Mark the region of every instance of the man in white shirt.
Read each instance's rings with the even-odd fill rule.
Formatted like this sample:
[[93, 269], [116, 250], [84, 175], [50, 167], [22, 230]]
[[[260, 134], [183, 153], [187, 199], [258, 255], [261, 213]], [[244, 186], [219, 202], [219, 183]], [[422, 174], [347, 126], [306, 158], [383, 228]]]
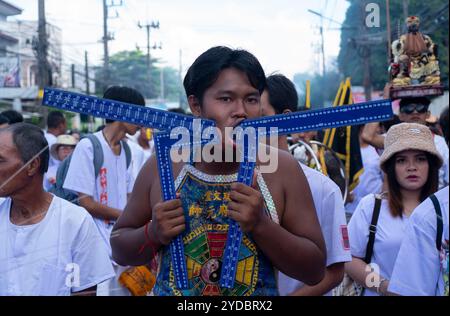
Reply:
[[[426, 125], [426, 120], [431, 114], [429, 110], [430, 100], [425, 97], [414, 97], [412, 98], [403, 98], [400, 102], [399, 118], [401, 122], [412, 123], [416, 123]], [[439, 189], [443, 188], [449, 184], [449, 149], [445, 140], [442, 136], [434, 134], [434, 141], [437, 149], [442, 157], [444, 162], [439, 171]], [[384, 148], [384, 140], [385, 136], [381, 135], [376, 132], [378, 123], [370, 123], [366, 125], [362, 134], [362, 138], [368, 143], [375, 147], [380, 149]]]
[[364, 141], [361, 136], [362, 128], [361, 126], [359, 137], [361, 156], [363, 164], [364, 169], [363, 173], [359, 176], [359, 182], [355, 189], [352, 192], [353, 197], [353, 201], [345, 205], [346, 211], [347, 213], [352, 214], [358, 205], [361, 199], [369, 194], [376, 194], [381, 193], [383, 182], [383, 174], [379, 166], [380, 158], [375, 148]]
[[[278, 283], [280, 295], [316, 296], [321, 295], [330, 295], [332, 289], [342, 281], [344, 273], [344, 263], [351, 261], [350, 247], [347, 230], [344, 206], [344, 202], [339, 188], [331, 179], [316, 171], [301, 164], [300, 165], [304, 172], [309, 184], [313, 198], [316, 211], [325, 241], [327, 253], [327, 266], [324, 279], [318, 284], [314, 286], [308, 286], [299, 281], [289, 277], [280, 272]], [[262, 112], [263, 116], [295, 112], [297, 108], [298, 98], [295, 87], [291, 81], [282, 75], [272, 75], [267, 78], [267, 86], [261, 97]], [[288, 150], [287, 136], [280, 136], [278, 142], [279, 149]]]
[[[108, 250], [109, 256], [111, 257], [110, 235], [115, 222], [122, 212], [127, 203], [128, 194], [132, 191], [134, 181], [132, 173], [132, 164], [127, 168], [125, 151], [122, 147], [121, 142], [127, 134], [134, 135], [140, 127], [127, 123], [107, 120], [105, 128], [94, 134], [100, 141], [103, 153], [103, 165], [97, 178], [95, 177], [93, 157], [93, 146], [91, 140], [83, 139], [79, 142], [72, 155], [72, 159], [62, 188], [78, 192], [80, 204], [92, 215]], [[119, 86], [112, 86], [105, 91], [103, 98], [145, 106], [145, 100], [139, 92], [131, 88]], [[113, 262], [116, 272], [116, 277], [99, 287], [99, 295], [129, 295], [128, 291], [120, 285], [118, 279], [126, 267], [122, 267]]]
[[131, 154], [131, 165], [132, 175], [133, 181], [132, 186], [134, 186], [134, 182], [146, 160], [145, 159], [145, 154], [143, 149], [130, 138], [126, 137], [124, 140], [126, 141], [130, 148]]
[[435, 195], [441, 208], [443, 226], [442, 231], [441, 250], [438, 250], [437, 245], [438, 232], [437, 227], [437, 212], [430, 197], [421, 203], [414, 211], [406, 228], [405, 234], [395, 264], [393, 273], [388, 288], [389, 292], [407, 296], [437, 296], [448, 295], [448, 271], [449, 267], [448, 262], [449, 240], [449, 186], [435, 193]]
[[48, 165], [49, 150], [42, 131], [34, 125], [23, 123], [18, 123], [0, 131], [0, 197], [7, 197], [0, 205], [0, 278], [0, 295], [70, 295], [75, 293], [79, 295], [94, 294], [98, 284], [114, 276], [114, 272], [107, 256], [107, 250], [98, 232], [91, 216], [83, 209], [44, 191], [42, 184], [44, 174]]
[[[50, 111], [47, 117], [47, 130], [45, 133], [45, 137], [48, 143], [49, 149], [57, 141], [57, 137], [66, 133], [67, 125], [66, 120], [62, 112], [56, 111]], [[49, 162], [49, 167], [58, 164], [57, 160], [50, 155]]]

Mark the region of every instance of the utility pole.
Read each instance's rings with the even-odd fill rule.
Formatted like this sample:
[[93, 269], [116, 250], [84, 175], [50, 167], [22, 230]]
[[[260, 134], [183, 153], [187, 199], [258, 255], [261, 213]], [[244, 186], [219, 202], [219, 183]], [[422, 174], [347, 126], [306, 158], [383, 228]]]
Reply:
[[307, 10], [311, 13], [320, 17], [321, 21], [320, 27], [319, 27], [321, 39], [321, 45], [322, 63], [322, 74], [324, 78], [326, 73], [325, 54], [324, 38], [323, 25], [323, 20], [324, 16], [322, 14], [312, 10]]
[[103, 85], [104, 86], [103, 90], [106, 90], [109, 80], [109, 59], [108, 42], [110, 39], [108, 32], [108, 27], [107, 23], [108, 19], [108, 9], [107, 0], [103, 0], [103, 34], [104, 56], [104, 67], [103, 72], [104, 70]]
[[89, 52], [85, 51], [85, 76], [86, 90], [86, 94], [89, 95], [90, 95], [90, 89], [89, 74], [88, 57], [88, 53]]
[[[104, 74], [103, 81], [103, 90], [105, 90], [109, 84], [110, 77], [109, 66], [109, 54], [108, 41], [115, 39], [108, 31], [109, 7], [122, 6], [122, 0], [120, 0], [120, 4], [115, 4], [113, 0], [112, 0], [111, 4], [107, 4], [107, 0], [103, 0], [103, 38], [102, 38], [104, 49], [104, 61], [103, 70]], [[118, 14], [116, 10], [116, 17], [118, 17]]]
[[148, 24], [143, 25], [139, 22], [138, 21], [138, 26], [140, 29], [144, 28], [146, 29], [147, 39], [147, 57], [146, 61], [148, 80], [149, 90], [148, 92], [150, 97], [152, 93], [151, 74], [151, 54], [150, 49], [151, 51], [150, 40], [150, 32], [151, 28], [157, 29], [161, 28], [160, 27], [159, 21], [154, 22], [153, 20], [151, 23], [146, 23]]
[[75, 88], [75, 64], [71, 64], [71, 87], [74, 88]]
[[[368, 43], [361, 43], [359, 48], [358, 53], [363, 60], [363, 82], [365, 97], [366, 101], [370, 101], [372, 92], [371, 74], [370, 63], [371, 57], [371, 53], [370, 42]], [[361, 9], [362, 17], [366, 16], [365, 15], [365, 8], [368, 1], [361, 1]], [[359, 30], [364, 35], [366, 31], [362, 25], [362, 29]]]
[[179, 79], [181, 84], [179, 88], [179, 107], [182, 108], [183, 108], [184, 101], [183, 96], [183, 92], [182, 94], [183, 89], [183, 85], [182, 70], [182, 51], [180, 48], [179, 53]]
[[48, 43], [46, 29], [45, 6], [45, 0], [38, 0], [38, 38], [37, 49], [38, 71], [38, 83], [40, 90], [49, 85], [50, 81], [50, 70], [49, 70], [47, 57], [48, 53]]
[[163, 100], [165, 99], [165, 95], [164, 78], [164, 68], [161, 64], [160, 73], [160, 94], [161, 100]]
[[366, 45], [362, 45], [360, 55], [363, 59], [363, 71], [364, 75], [363, 79], [363, 83], [366, 101], [370, 101], [371, 99], [372, 90], [371, 83], [371, 76], [370, 61], [371, 51], [370, 46]]
[[326, 73], [325, 55], [324, 39], [323, 28], [323, 19], [321, 18], [320, 34], [321, 36], [321, 44], [322, 62], [323, 67], [322, 69], [323, 73], [322, 74], [324, 78]]
[[[386, 11], [387, 31], [387, 43], [388, 55], [387, 53], [388, 59], [388, 64], [387, 62], [388, 67], [390, 66], [392, 57], [391, 46], [392, 41], [391, 36], [391, 28], [390, 9], [390, 0], [386, 0]], [[389, 83], [391, 79], [389, 73]]]
[[409, 0], [403, 0], [402, 5], [403, 3], [403, 10], [404, 20], [405, 22], [409, 15]]

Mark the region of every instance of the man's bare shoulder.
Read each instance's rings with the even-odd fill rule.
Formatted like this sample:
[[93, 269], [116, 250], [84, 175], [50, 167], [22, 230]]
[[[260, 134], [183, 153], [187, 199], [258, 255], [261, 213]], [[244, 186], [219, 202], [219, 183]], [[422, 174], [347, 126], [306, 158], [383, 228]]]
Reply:
[[[142, 168], [140, 173], [142, 174], [143, 172], [142, 180], [152, 185], [157, 181], [159, 182], [160, 181], [158, 168], [158, 164], [157, 160], [156, 155], [152, 155], [144, 164]], [[177, 163], [172, 163], [172, 168], [174, 180], [176, 178], [185, 164], [184, 162], [181, 162]]]
[[[270, 162], [260, 163], [260, 168], [264, 173], [264, 177], [271, 180], [279, 183], [285, 181], [287, 177], [291, 177], [295, 175], [296, 171], [300, 170], [297, 160], [287, 151], [272, 147], [267, 146], [266, 149], [272, 151], [271, 159]], [[275, 166], [272, 168], [267, 168], [268, 165]], [[264, 172], [265, 169], [270, 171], [265, 173]]]

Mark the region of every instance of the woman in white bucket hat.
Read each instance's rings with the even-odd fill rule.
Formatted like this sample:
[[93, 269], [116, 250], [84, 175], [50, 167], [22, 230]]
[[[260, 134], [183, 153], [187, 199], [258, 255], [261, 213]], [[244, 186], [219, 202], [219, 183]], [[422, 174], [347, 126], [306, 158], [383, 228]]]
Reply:
[[61, 162], [68, 156], [72, 153], [74, 149], [78, 142], [74, 136], [68, 135], [59, 135], [56, 141], [50, 148], [50, 155], [54, 158], [55, 164], [49, 167], [47, 172], [44, 177], [44, 188], [47, 192], [56, 181], [56, 176], [57, 170]]
[[[388, 189], [382, 196], [368, 195], [361, 200], [348, 225], [352, 257], [352, 262], [346, 263], [346, 272], [357, 283], [365, 288], [363, 295], [367, 296], [386, 295], [387, 290], [404, 234], [406, 225], [414, 209], [429, 196], [437, 191], [438, 185], [438, 171], [444, 161], [435, 146], [432, 133], [426, 126], [414, 123], [401, 123], [390, 128], [385, 139], [385, 150], [380, 158], [380, 167], [386, 174]], [[374, 239], [373, 246], [369, 247], [369, 239], [370, 231], [374, 232]], [[374, 249], [372, 253], [369, 257], [366, 252], [368, 248]], [[379, 212], [378, 219], [373, 214]]]

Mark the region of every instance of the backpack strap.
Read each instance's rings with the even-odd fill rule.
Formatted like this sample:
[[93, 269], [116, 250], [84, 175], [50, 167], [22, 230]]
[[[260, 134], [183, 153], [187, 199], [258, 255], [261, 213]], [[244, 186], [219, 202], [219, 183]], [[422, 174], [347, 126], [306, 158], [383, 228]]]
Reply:
[[129, 146], [126, 141], [122, 140], [121, 139], [121, 143], [123, 150], [124, 148], [126, 159], [126, 164], [128, 170], [129, 165], [130, 167], [131, 161], [131, 150]]
[[375, 240], [375, 236], [377, 228], [377, 224], [380, 212], [382, 200], [380, 196], [376, 195], [375, 196], [375, 201], [373, 213], [370, 227], [369, 228], [369, 239], [367, 244], [365, 258], [364, 260], [366, 264], [369, 264], [371, 260], [373, 253], [373, 249]]
[[436, 244], [437, 250], [440, 251], [442, 246], [443, 225], [442, 214], [440, 204], [438, 200], [434, 194], [433, 193], [430, 197], [430, 198], [433, 203], [435, 209], [437, 220], [437, 227]]
[[56, 182], [52, 187], [52, 189], [50, 189], [50, 192], [54, 193], [53, 191], [57, 188], [63, 189], [62, 188], [68, 171], [72, 156], [72, 154], [71, 154], [65, 158], [60, 164], [58, 167], [56, 175]]
[[103, 150], [99, 139], [93, 134], [89, 134], [85, 136], [91, 141], [91, 142], [93, 146], [93, 154], [94, 170], [95, 178], [97, 178], [100, 172], [100, 170], [103, 164], [103, 158], [104, 160], [103, 154]]

